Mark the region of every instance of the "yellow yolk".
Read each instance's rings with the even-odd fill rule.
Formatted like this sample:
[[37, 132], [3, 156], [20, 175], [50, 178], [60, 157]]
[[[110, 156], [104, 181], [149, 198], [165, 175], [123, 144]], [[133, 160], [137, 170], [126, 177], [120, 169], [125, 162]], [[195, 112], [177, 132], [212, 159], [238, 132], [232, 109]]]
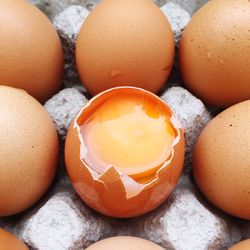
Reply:
[[131, 176], [135, 176], [142, 177], [159, 168], [169, 157], [171, 153], [173, 141], [176, 137], [174, 129], [170, 122], [170, 118], [160, 105], [156, 105], [155, 101], [153, 102], [147, 97], [132, 95], [130, 96], [120, 95], [107, 99], [99, 105], [81, 127], [81, 132], [87, 151], [84, 160], [91, 168], [100, 173], [102, 173], [112, 165], [121, 171]]

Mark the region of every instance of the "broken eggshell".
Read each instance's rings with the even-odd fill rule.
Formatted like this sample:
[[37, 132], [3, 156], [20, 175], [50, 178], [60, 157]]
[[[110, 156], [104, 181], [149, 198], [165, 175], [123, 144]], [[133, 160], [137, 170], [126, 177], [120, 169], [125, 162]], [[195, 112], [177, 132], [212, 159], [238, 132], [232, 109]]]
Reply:
[[[173, 190], [180, 176], [183, 167], [185, 142], [183, 129], [172, 111], [160, 98], [145, 90], [133, 87], [118, 87], [103, 92], [96, 96], [83, 107], [69, 129], [66, 141], [65, 150], [65, 160], [68, 174], [73, 185], [76, 191], [80, 196], [82, 200], [92, 208], [108, 216], [124, 218], [133, 217], [141, 215], [151, 211], [163, 203]], [[171, 145], [172, 149], [171, 154], [163, 164], [147, 177], [138, 178], [134, 178], [126, 174], [112, 166], [102, 173], [98, 173], [94, 169], [87, 165], [82, 156], [85, 154], [87, 149], [80, 131], [80, 127], [86, 120], [93, 109], [104, 99], [110, 98], [114, 92], [118, 93], [126, 90], [128, 95], [135, 92], [139, 95], [143, 95], [148, 98], [155, 99], [160, 105], [164, 105], [164, 108], [169, 115], [171, 124], [176, 132], [176, 137]]]

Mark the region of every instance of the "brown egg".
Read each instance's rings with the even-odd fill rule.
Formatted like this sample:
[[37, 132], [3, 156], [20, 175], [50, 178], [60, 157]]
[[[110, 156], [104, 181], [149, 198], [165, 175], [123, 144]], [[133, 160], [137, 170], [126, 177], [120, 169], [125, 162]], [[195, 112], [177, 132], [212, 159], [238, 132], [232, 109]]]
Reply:
[[209, 104], [220, 107], [228, 107], [239, 102], [250, 99], [250, 86], [249, 82], [250, 76], [250, 25], [250, 5], [248, 0], [211, 0], [200, 9], [192, 18], [190, 22], [184, 31], [180, 44], [180, 51], [179, 49], [181, 73], [186, 86], [196, 95]]
[[164, 249], [154, 243], [140, 238], [125, 236], [116, 236], [118, 237], [113, 237], [102, 240], [92, 245], [85, 250], [118, 250], [116, 249], [123, 250], [162, 250]]
[[159, 91], [166, 81], [170, 73], [173, 64], [174, 52], [174, 43], [172, 30], [166, 18], [160, 9], [149, 0], [104, 0], [93, 10], [87, 18], [82, 27], [77, 41], [76, 52], [77, 67], [82, 81], [92, 96], [111, 87], [124, 86], [134, 86], [143, 88], [155, 93]]
[[0, 118], [0, 139], [1, 137], [0, 149], [0, 216], [12, 215], [21, 212], [32, 205], [40, 199], [51, 183], [56, 170], [58, 155], [58, 140], [56, 131], [52, 121], [48, 114], [41, 104], [32, 97], [22, 90], [4, 86], [0, 86], [0, 113], [2, 114]]
[[60, 40], [55, 29], [46, 16], [37, 8], [24, 0], [0, 0], [0, 56], [0, 84], [14, 87], [24, 89], [31, 95], [41, 102], [45, 101], [59, 90], [63, 71], [63, 55]]
[[196, 182], [201, 191], [212, 204], [230, 214], [245, 219], [250, 219], [250, 153], [250, 101], [245, 101], [229, 108], [221, 113], [210, 122], [202, 132], [196, 144], [193, 155], [193, 169]]
[[0, 228], [0, 249], [3, 250], [28, 250], [28, 248], [22, 241], [12, 234]]
[[239, 243], [238, 243], [235, 245], [229, 248], [229, 250], [249, 250], [250, 248], [250, 239], [242, 241]]
[[65, 161], [68, 174], [75, 189], [84, 202], [97, 211], [108, 216], [126, 218], [141, 215], [153, 210], [165, 201], [174, 188], [180, 176], [183, 167], [185, 143], [183, 130], [173, 112], [161, 99], [149, 92], [142, 89], [130, 87], [121, 87], [108, 90], [96, 96], [83, 107], [69, 129], [66, 140], [65, 151]]

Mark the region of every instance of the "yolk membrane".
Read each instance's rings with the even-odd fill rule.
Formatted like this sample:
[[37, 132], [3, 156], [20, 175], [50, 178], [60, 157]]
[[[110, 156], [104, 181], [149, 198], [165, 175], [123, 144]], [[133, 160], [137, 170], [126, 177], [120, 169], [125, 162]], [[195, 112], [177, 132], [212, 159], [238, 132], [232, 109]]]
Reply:
[[121, 171], [131, 176], [135, 176], [144, 177], [153, 169], [159, 168], [169, 157], [171, 153], [173, 140], [175, 139], [176, 133], [170, 122], [170, 117], [162, 107], [151, 101], [149, 97], [133, 95], [129, 96], [123, 95], [117, 95], [105, 100], [93, 111], [88, 119], [81, 125], [80, 129], [87, 151], [84, 160], [90, 167], [99, 173], [105, 172], [110, 166], [114, 166]]

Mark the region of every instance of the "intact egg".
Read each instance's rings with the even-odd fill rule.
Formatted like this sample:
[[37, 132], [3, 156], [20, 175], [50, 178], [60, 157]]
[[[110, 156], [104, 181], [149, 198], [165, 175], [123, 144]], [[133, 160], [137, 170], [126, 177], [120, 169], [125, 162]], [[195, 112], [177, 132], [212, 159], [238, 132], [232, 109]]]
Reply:
[[0, 86], [0, 118], [0, 139], [1, 137], [0, 149], [0, 216], [6, 216], [18, 213], [28, 208], [41, 198], [51, 183], [56, 171], [58, 156], [58, 142], [57, 133], [53, 123], [47, 112], [39, 102], [22, 90], [17, 89], [5, 86]]
[[194, 149], [193, 158], [193, 169], [196, 182], [201, 191], [208, 200], [217, 207], [230, 214], [245, 219], [250, 219], [250, 153], [250, 105], [250, 101], [246, 101], [231, 107], [224, 111], [212, 120], [205, 128], [199, 137]]
[[41, 11], [31, 4], [24, 0], [0, 0], [0, 72], [0, 84], [23, 89], [38, 100], [43, 103], [59, 90], [63, 71], [63, 53], [59, 37], [55, 29], [47, 17]]
[[250, 5], [248, 0], [212, 0], [207, 3], [198, 11], [194, 15], [184, 31], [180, 43], [179, 52], [181, 73], [185, 84], [192, 92], [208, 104], [220, 107], [228, 107], [237, 103], [250, 99], [250, 69]]
[[164, 249], [150, 241], [148, 241], [144, 239], [134, 237], [124, 236], [116, 236], [118, 237], [113, 237], [102, 240], [92, 245], [85, 250], [118, 250], [116, 249], [123, 250], [150, 250], [162, 250]]
[[229, 250], [249, 250], [250, 248], [250, 239], [246, 240], [240, 242], [229, 248]]
[[65, 148], [65, 161], [68, 174], [75, 189], [85, 203], [101, 213], [109, 216], [125, 218], [144, 214], [159, 206], [170, 195], [178, 180], [182, 170], [184, 158], [184, 134], [180, 124], [170, 108], [158, 97], [142, 89], [130, 87], [118, 87], [101, 93], [88, 102], [81, 110], [68, 131]]
[[90, 13], [83, 24], [77, 40], [76, 51], [76, 58], [77, 66], [80, 77], [88, 91], [93, 95], [112, 87], [123, 86], [134, 86], [143, 88], [155, 93], [159, 91], [166, 81], [169, 75], [173, 64], [174, 54], [174, 44], [173, 33], [167, 19], [160, 9], [153, 3], [149, 0], [104, 0]]
[[3, 250], [28, 250], [28, 248], [22, 241], [12, 234], [0, 228], [0, 249]]

